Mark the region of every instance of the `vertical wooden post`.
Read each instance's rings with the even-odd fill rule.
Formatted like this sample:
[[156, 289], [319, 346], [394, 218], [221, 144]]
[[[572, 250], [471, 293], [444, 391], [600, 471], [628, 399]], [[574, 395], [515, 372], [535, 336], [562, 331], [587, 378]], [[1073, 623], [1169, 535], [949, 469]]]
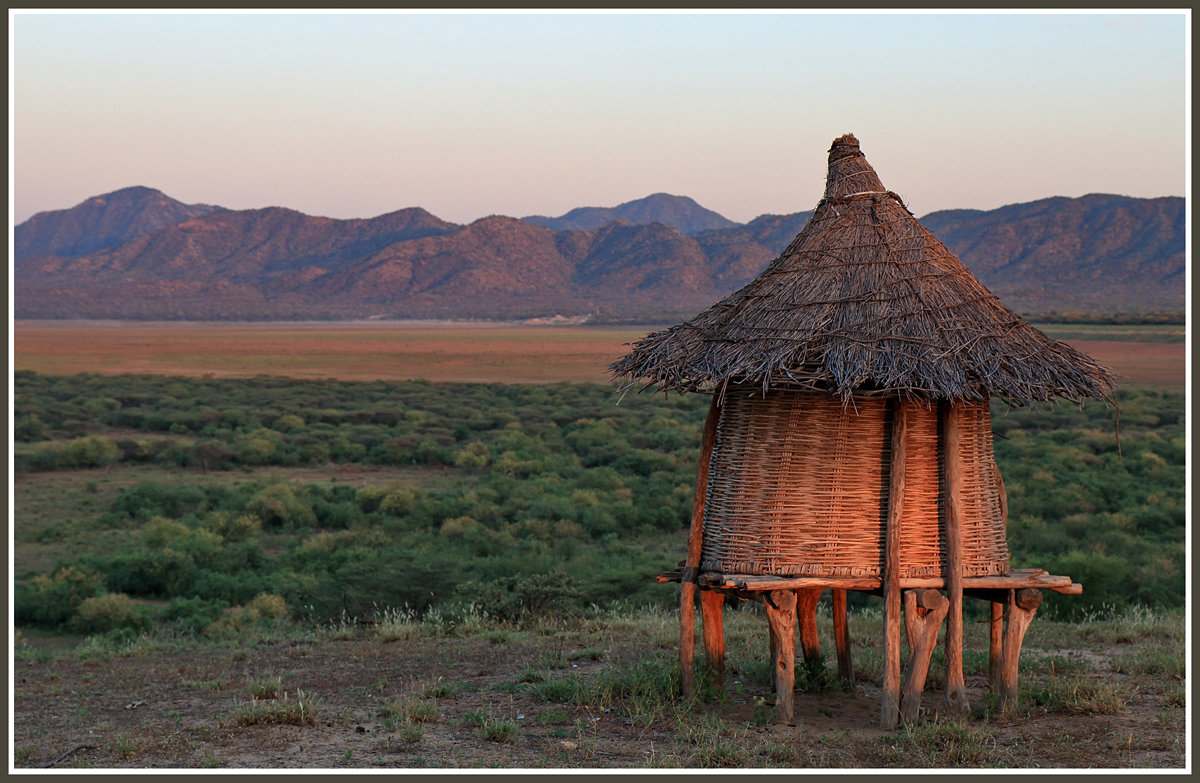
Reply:
[[801, 645], [805, 662], [809, 664], [816, 664], [821, 658], [816, 620], [816, 610], [823, 588], [808, 588], [796, 591], [797, 601], [796, 613]]
[[764, 600], [774, 653], [772, 661], [776, 694], [775, 719], [781, 723], [789, 723], [793, 720], [795, 676], [794, 669], [795, 658], [796, 594], [790, 590], [777, 590], [766, 593]]
[[680, 637], [679, 649], [681, 672], [681, 694], [684, 699], [690, 699], [695, 693], [694, 656], [694, 623], [696, 583], [687, 580], [686, 571], [681, 586]]
[[951, 713], [964, 714], [970, 709], [967, 700], [962, 665], [963, 626], [962, 615], [963, 591], [962, 519], [963, 487], [963, 470], [960, 444], [961, 410], [959, 405], [953, 402], [940, 403], [939, 409], [943, 419], [943, 452], [946, 477], [946, 563], [945, 586], [948, 592], [949, 604], [945, 644], [946, 674], [946, 705]]
[[682, 695], [686, 700], [695, 694], [694, 662], [694, 624], [696, 581], [698, 575], [703, 539], [703, 516], [710, 458], [715, 439], [719, 414], [718, 395], [714, 391], [704, 426], [697, 470], [697, 475], [687, 553], [681, 581], [680, 654]]
[[[991, 604], [989, 643], [989, 660], [988, 677], [989, 691], [994, 694], [999, 694], [1001, 690], [1004, 618], [1004, 604], [994, 600]], [[1007, 495], [1003, 477], [997, 465], [993, 461], [993, 469], [999, 492], [1001, 519], [1004, 530], [1007, 534], [1008, 509]]]
[[886, 730], [896, 729], [899, 719], [901, 679], [900, 670], [901, 593], [900, 586], [900, 565], [901, 525], [905, 484], [907, 404], [902, 398], [896, 398], [893, 407], [894, 411], [891, 438], [891, 456], [884, 566], [884, 596], [885, 600], [884, 623], [884, 662], [883, 695], [881, 707], [881, 726]]
[[901, 718], [906, 724], [915, 722], [919, 714], [921, 698], [933, 651], [936, 646], [938, 631], [946, 615], [949, 604], [948, 600], [934, 589], [905, 590], [903, 601], [910, 656], [901, 696]]
[[[770, 622], [770, 616], [768, 610], [768, 630], [769, 652], [768, 659], [771, 663], [770, 680], [770, 688], [774, 691], [777, 687], [777, 673], [774, 663], [779, 653], [779, 642], [776, 631], [776, 626]], [[765, 594], [764, 597], [764, 605], [769, 608], [770, 604]]]
[[1026, 588], [1017, 590], [1010, 590], [1007, 608], [1008, 612], [1008, 620], [1005, 630], [1000, 695], [1000, 704], [1003, 712], [1015, 708], [1017, 699], [1018, 662], [1024, 636], [1036, 611], [1040, 606], [1043, 597], [1041, 591], [1035, 588]]
[[851, 642], [849, 634], [847, 619], [847, 591], [843, 589], [833, 589], [833, 628], [836, 647], [839, 678], [847, 685], [853, 684], [853, 666], [851, 652]]
[[718, 691], [724, 691], [724, 670], [725, 648], [723, 632], [723, 621], [724, 593], [716, 590], [708, 589], [701, 589], [700, 594], [706, 666], [715, 676]]
[[995, 694], [999, 694], [1001, 682], [1001, 668], [1003, 644], [1003, 627], [1004, 605], [999, 602], [991, 602], [989, 646], [989, 661], [988, 674], [989, 690]]

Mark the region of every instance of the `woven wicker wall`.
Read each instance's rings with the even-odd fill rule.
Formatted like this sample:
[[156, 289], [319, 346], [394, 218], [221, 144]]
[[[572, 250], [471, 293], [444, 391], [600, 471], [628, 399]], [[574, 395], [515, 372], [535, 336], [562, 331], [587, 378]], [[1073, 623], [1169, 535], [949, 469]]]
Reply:
[[[841, 401], [801, 391], [775, 390], [765, 397], [730, 391], [722, 405], [706, 491], [701, 569], [736, 573], [823, 576], [881, 576], [882, 571], [890, 458], [890, 412], [886, 400], [856, 399], [853, 406], [843, 407]], [[910, 406], [900, 576], [941, 575], [944, 565], [944, 489], [938, 451], [937, 406]], [[998, 475], [993, 458], [989, 407], [985, 404], [963, 405], [961, 446], [965, 463], [963, 539], [965, 576], [1007, 574], [1009, 563]]]

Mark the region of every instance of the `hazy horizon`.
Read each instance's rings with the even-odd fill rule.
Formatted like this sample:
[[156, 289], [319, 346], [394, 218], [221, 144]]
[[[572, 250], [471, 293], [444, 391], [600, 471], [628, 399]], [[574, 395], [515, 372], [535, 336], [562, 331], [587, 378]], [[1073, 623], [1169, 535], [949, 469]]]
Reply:
[[180, 201], [243, 209], [280, 206], [334, 218], [364, 218], [419, 206], [446, 220], [465, 224], [490, 214], [556, 216], [580, 206], [608, 207], [661, 192], [688, 197], [736, 222], [812, 209], [820, 197], [829, 142], [852, 131], [887, 186], [901, 194], [915, 214], [955, 208], [986, 209], [1050, 197], [1104, 193], [1140, 197], [1188, 195], [1187, 13], [1084, 14], [530, 13], [10, 13], [10, 208], [14, 223], [131, 185], [153, 187]]

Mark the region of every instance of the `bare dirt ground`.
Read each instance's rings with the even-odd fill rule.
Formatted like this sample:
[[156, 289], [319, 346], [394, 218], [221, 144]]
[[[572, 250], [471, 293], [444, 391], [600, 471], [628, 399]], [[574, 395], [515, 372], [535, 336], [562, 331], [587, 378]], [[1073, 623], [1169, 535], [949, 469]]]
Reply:
[[[939, 722], [930, 714], [912, 731], [884, 732], [878, 728], [879, 691], [869, 683], [854, 692], [797, 693], [795, 722], [785, 726], [767, 722], [771, 693], [736, 671], [727, 682], [724, 703], [699, 704], [689, 716], [638, 714], [619, 702], [608, 707], [539, 699], [528, 682], [558, 644], [560, 667], [552, 676], [593, 678], [620, 657], [654, 654], [643, 650], [606, 650], [572, 656], [572, 651], [615, 640], [595, 631], [581, 635], [485, 634], [455, 638], [282, 640], [266, 644], [187, 647], [128, 655], [49, 653], [19, 655], [15, 671], [14, 747], [16, 768], [463, 768], [828, 767], [1183, 768], [1183, 707], [1167, 693], [1141, 687], [1131, 675], [1113, 671], [1108, 656], [1088, 652], [1096, 668], [1084, 678], [1102, 679], [1128, 695], [1115, 715], [1029, 708], [1010, 720], [975, 717], [963, 724]], [[272, 703], [309, 699], [315, 719], [311, 725], [238, 724], [256, 684], [274, 678], [285, 695]], [[387, 719], [403, 701], [433, 705], [414, 731]], [[984, 701], [985, 678], [967, 676], [971, 704]], [[480, 723], [513, 725], [505, 737], [487, 736]], [[940, 692], [927, 690], [924, 701], [930, 713], [940, 704]]]

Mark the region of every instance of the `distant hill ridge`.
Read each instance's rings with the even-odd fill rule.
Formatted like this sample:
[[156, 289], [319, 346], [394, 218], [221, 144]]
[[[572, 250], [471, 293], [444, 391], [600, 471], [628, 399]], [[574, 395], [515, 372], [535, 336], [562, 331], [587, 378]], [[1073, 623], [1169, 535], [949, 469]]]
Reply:
[[[610, 208], [582, 207], [557, 218], [492, 216], [463, 225], [445, 221], [416, 206], [367, 219], [344, 220], [312, 216], [283, 207], [243, 210], [181, 203], [151, 188], [135, 187], [92, 198], [70, 209], [39, 213], [15, 228], [15, 314], [17, 318], [256, 319], [404, 317], [511, 318], [590, 313], [598, 320], [650, 320], [686, 318], [749, 281], [793, 239], [812, 212], [761, 216], [745, 224], [735, 223], [685, 197], [657, 194]], [[1057, 197], [990, 210], [944, 210], [920, 219], [986, 286], [1017, 311], [1145, 312], [1184, 309], [1184, 200], [1176, 197], [1146, 199], [1096, 194], [1073, 199]]]
[[169, 197], [157, 190], [148, 187], [134, 186], [90, 198], [71, 209], [37, 213], [14, 228], [15, 261], [20, 261], [35, 255], [50, 254], [79, 256], [117, 246], [136, 237], [221, 208], [204, 204], [188, 205]]
[[539, 216], [528, 216], [522, 219], [528, 222], [558, 230], [589, 230], [596, 229], [615, 221], [627, 221], [634, 224], [648, 224], [658, 222], [672, 227], [685, 234], [691, 234], [703, 231], [733, 228], [738, 224], [713, 211], [703, 207], [689, 197], [658, 193], [644, 198], [623, 203], [615, 207], [581, 207], [573, 209], [558, 218]]

